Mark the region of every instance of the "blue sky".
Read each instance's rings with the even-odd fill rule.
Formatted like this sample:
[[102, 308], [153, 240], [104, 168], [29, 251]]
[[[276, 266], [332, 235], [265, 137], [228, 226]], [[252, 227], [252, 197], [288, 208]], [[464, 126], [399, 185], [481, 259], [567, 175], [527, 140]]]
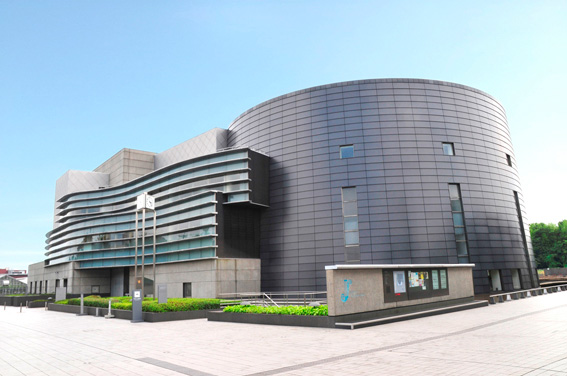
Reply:
[[265, 1], [4, 1], [0, 2], [0, 190], [4, 203], [0, 215], [0, 267], [24, 268], [43, 259], [45, 233], [51, 230], [55, 181], [69, 169], [92, 170], [123, 147], [160, 152], [213, 127], [227, 127], [233, 119], [252, 106], [279, 95], [317, 85], [357, 79], [402, 77], [444, 80], [472, 86], [493, 95], [506, 108], [527, 207], [527, 222], [555, 222], [567, 218], [567, 202], [564, 193], [567, 182], [567, 127], [562, 114], [565, 108], [567, 81], [567, 1]]

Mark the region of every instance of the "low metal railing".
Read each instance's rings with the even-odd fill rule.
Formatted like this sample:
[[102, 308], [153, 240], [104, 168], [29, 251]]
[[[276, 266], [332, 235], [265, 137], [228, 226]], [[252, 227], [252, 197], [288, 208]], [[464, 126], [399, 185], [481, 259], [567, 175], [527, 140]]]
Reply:
[[27, 292], [27, 287], [23, 286], [25, 287], [4, 287], [0, 288], [0, 296], [26, 294]]
[[327, 300], [327, 295], [326, 291], [297, 291], [293, 292], [253, 292], [237, 293], [219, 294], [219, 298], [224, 300], [220, 306], [224, 306], [245, 303], [251, 305], [271, 306], [292, 305], [301, 305], [305, 306], [316, 303], [321, 304], [326, 304]]

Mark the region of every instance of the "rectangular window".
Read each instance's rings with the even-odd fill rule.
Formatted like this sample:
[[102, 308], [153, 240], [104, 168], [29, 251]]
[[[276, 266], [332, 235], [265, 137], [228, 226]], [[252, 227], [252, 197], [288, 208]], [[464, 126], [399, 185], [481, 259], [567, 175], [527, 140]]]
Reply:
[[468, 247], [465, 224], [465, 220], [459, 184], [449, 184], [449, 192], [453, 221], [457, 255], [459, 263], [469, 263], [468, 251]]
[[189, 283], [183, 283], [183, 297], [186, 298], [191, 298], [192, 296], [192, 283], [188, 282]]
[[443, 154], [446, 155], [452, 156], [455, 155], [454, 150], [454, 144], [452, 143], [444, 143], [446, 142], [442, 143], [443, 149]]
[[48, 282], [46, 279], [45, 284], [45, 292], [47, 295], [48, 291]]
[[63, 287], [67, 287], [68, 279], [66, 278], [64, 279], [63, 280]]
[[350, 158], [354, 157], [354, 146], [352, 145], [342, 145], [344, 146], [340, 146], [340, 158], [343, 159]]
[[507, 164], [511, 167], [512, 167], [512, 163], [511, 156], [508, 154], [506, 154]]
[[521, 285], [520, 270], [518, 269], [512, 269], [511, 271], [513, 286], [514, 290], [520, 290], [522, 286]]
[[526, 235], [525, 233], [523, 220], [520, 205], [518, 192], [514, 191], [513, 192], [519, 224], [521, 236], [526, 260], [526, 264], [528, 268], [530, 279], [532, 283], [532, 287], [540, 284], [536, 280], [534, 275], [530, 256], [528, 246]]
[[347, 246], [354, 246], [359, 245], [359, 232], [358, 219], [357, 196], [356, 187], [342, 187], [342, 198], [343, 216], [345, 244]]

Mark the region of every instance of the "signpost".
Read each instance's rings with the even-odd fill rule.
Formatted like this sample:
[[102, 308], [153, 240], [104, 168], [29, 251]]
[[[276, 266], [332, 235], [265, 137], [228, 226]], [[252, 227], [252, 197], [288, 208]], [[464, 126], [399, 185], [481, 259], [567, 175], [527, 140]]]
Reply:
[[132, 303], [132, 318], [131, 323], [143, 322], [142, 309], [142, 290], [138, 289], [134, 289], [136, 290], [133, 290]]

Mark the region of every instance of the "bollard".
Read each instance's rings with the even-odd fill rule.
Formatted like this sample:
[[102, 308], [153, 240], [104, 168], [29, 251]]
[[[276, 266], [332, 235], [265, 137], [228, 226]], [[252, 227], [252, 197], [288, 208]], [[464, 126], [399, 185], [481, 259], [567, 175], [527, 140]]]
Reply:
[[96, 307], [95, 312], [95, 316], [98, 317], [99, 317], [99, 307]]
[[20, 303], [20, 313], [22, 313], [22, 303]]
[[81, 316], [85, 315], [84, 310], [84, 294], [82, 293], [81, 292], [80, 309], [80, 313], [76, 315]]
[[4, 310], [6, 310], [6, 300], [4, 303]]
[[49, 303], [45, 302], [45, 309], [47, 312], [48, 308], [48, 304]]
[[106, 319], [111, 318], [115, 317], [114, 316], [113, 314], [112, 316], [111, 309], [111, 301], [109, 298], [109, 303], [108, 314], [104, 316]]

